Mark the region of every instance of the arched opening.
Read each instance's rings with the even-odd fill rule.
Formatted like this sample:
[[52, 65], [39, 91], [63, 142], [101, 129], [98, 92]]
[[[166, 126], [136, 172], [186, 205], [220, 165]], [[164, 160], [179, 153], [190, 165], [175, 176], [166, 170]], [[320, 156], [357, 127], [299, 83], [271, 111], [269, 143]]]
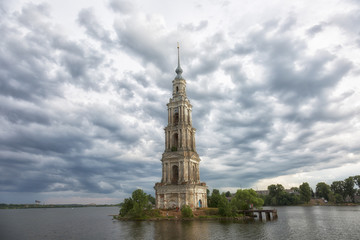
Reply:
[[193, 136], [194, 138], [192, 131], [190, 134], [190, 149], [193, 150], [194, 150], [193, 145]]
[[177, 165], [173, 165], [172, 170], [172, 174], [171, 183], [175, 184], [178, 183], [179, 176], [178, 167]]
[[173, 136], [172, 149], [173, 151], [177, 151], [178, 145], [178, 135], [176, 132]]
[[176, 93], [178, 93], [179, 89], [177, 85], [176, 89]]
[[177, 125], [179, 120], [179, 113], [176, 112], [174, 115], [174, 125]]
[[202, 209], [202, 202], [200, 198], [198, 205], [200, 209], [201, 207]]

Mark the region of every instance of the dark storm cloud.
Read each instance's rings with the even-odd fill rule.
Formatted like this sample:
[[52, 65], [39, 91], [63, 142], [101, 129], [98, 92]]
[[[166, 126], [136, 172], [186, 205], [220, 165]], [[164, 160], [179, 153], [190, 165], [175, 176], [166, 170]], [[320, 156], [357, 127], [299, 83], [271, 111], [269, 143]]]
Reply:
[[[272, 37], [266, 36], [266, 32], [259, 31], [249, 36], [251, 43], [255, 45], [256, 49], [259, 54], [260, 63], [266, 66], [269, 82], [263, 87], [267, 89], [269, 88], [281, 98], [285, 101], [292, 105], [303, 100], [321, 95], [328, 89], [333, 87], [348, 73], [352, 66], [351, 62], [345, 59], [339, 59], [334, 55], [324, 50], [318, 51], [312, 56], [300, 55], [306, 48], [305, 43], [297, 39], [286, 37], [279, 38], [275, 35]], [[296, 69], [296, 64], [298, 64], [299, 69]], [[327, 68], [330, 64], [331, 68]]]
[[349, 10], [341, 14], [338, 14], [331, 18], [329, 22], [330, 23], [341, 28], [342, 31], [346, 30], [347, 33], [353, 35], [358, 35], [360, 31], [360, 26], [356, 23], [360, 21], [360, 14], [359, 9], [360, 11], [360, 6], [357, 1], [357, 4], [353, 5], [351, 9], [350, 7]]
[[118, 12], [124, 14], [128, 14], [134, 11], [134, 6], [130, 1], [118, 0], [112, 0], [110, 1], [109, 2], [109, 6], [113, 11]]
[[[159, 69], [164, 72], [166, 72], [170, 69], [173, 69], [173, 65], [170, 64], [167, 54], [165, 50], [164, 46], [169, 46], [169, 42], [168, 38], [171, 36], [162, 35], [161, 30], [162, 26], [157, 22], [149, 16], [145, 16], [149, 19], [144, 19], [140, 17], [134, 17], [124, 20], [124, 22], [117, 22], [113, 25], [117, 35], [119, 44], [131, 55], [138, 57], [142, 61], [142, 65], [147, 66], [151, 64], [155, 65]], [[173, 42], [176, 42], [175, 37]]]
[[[107, 194], [119, 190], [133, 188], [129, 181], [158, 175], [160, 163], [155, 164], [148, 159], [159, 159], [150, 149], [161, 151], [162, 144], [147, 143], [153, 138], [162, 141], [155, 129], [150, 129], [149, 112], [159, 112], [154, 116], [159, 118], [161, 114], [166, 115], [166, 110], [162, 110], [157, 103], [158, 96], [155, 89], [149, 82], [148, 76], [134, 73], [130, 79], [119, 83], [119, 102], [103, 103], [77, 103], [67, 98], [64, 89], [69, 86], [74, 89], [80, 89], [86, 93], [90, 91], [102, 92], [100, 85], [105, 80], [99, 69], [103, 67], [106, 56], [80, 41], [75, 41], [58, 33], [56, 27], [48, 23], [51, 19], [47, 6], [29, 4], [14, 15], [16, 21], [11, 22], [18, 28], [11, 27], [5, 22], [0, 23], [0, 30], [4, 34], [0, 44], [0, 95], [0, 121], [1, 125], [0, 144], [0, 190], [11, 192], [47, 192], [66, 191], [100, 193]], [[95, 16], [91, 10], [86, 9], [79, 12], [79, 23], [84, 27], [89, 36], [105, 44], [110, 41], [106, 31], [98, 24]], [[138, 96], [144, 97], [145, 111], [135, 104], [143, 99]], [[140, 144], [144, 156], [135, 156], [132, 152], [137, 152]], [[129, 94], [122, 94], [125, 89]], [[109, 79], [116, 79], [113, 75]]]
[[43, 71], [44, 65], [49, 66], [52, 64], [51, 57], [48, 50], [46, 44], [39, 43], [34, 35], [30, 34], [23, 37], [20, 31], [10, 31], [8, 27], [2, 24], [0, 25], [0, 29], [8, 34], [3, 35], [1, 43], [0, 66], [1, 64], [0, 81], [0, 94], [26, 100], [33, 100], [52, 95], [58, 95], [58, 89], [56, 89], [54, 80], [50, 78], [48, 73]]
[[200, 58], [198, 59], [201, 59], [201, 62], [195, 63], [189, 70], [189, 75], [191, 78], [195, 78], [199, 75], [204, 75], [209, 74], [217, 70], [219, 66], [220, 57], [219, 59], [219, 57], [215, 55], [216, 56], [208, 56]]
[[319, 24], [315, 25], [310, 28], [306, 31], [308, 35], [312, 37], [313, 36], [314, 36], [324, 30], [323, 27], [323, 25], [322, 24]]
[[[66, 77], [59, 77], [65, 73], [57, 63], [61, 63], [72, 77], [77, 78], [75, 83], [90, 86], [95, 90], [97, 74], [87, 75], [92, 70], [96, 69], [102, 61], [103, 56], [93, 51], [82, 48], [76, 43], [68, 40], [63, 36], [56, 33], [56, 29], [52, 29], [51, 25], [47, 24], [49, 20], [46, 6], [29, 4], [28, 6], [23, 8], [21, 12], [15, 15], [19, 21], [19, 29], [24, 27], [30, 32], [23, 34], [22, 30], [13, 30], [4, 24], [0, 25], [1, 31], [5, 34], [1, 42], [1, 52], [0, 61], [2, 68], [0, 75], [0, 93], [4, 95], [31, 101], [61, 95], [58, 86], [63, 81], [72, 81], [72, 78]], [[54, 47], [62, 52], [59, 54], [51, 49]], [[54, 76], [52, 72], [58, 72], [59, 74]], [[86, 83], [83, 78], [87, 78]]]
[[[334, 144], [331, 139], [318, 146], [316, 133], [312, 128], [323, 123], [334, 123], [350, 119], [354, 116], [354, 111], [338, 113], [329, 106], [340, 103], [343, 99], [331, 100], [328, 95], [329, 90], [333, 89], [349, 72], [353, 68], [353, 64], [348, 60], [339, 58], [327, 51], [321, 49], [311, 56], [303, 54], [308, 47], [304, 41], [288, 34], [279, 34], [292, 28], [297, 23], [295, 16], [283, 21], [275, 21], [266, 23], [263, 28], [250, 33], [244, 41], [235, 45], [233, 52], [242, 56], [252, 54], [255, 63], [264, 68], [266, 79], [255, 84], [253, 79], [249, 79], [240, 62], [221, 65], [221, 69], [229, 76], [235, 85], [234, 89], [224, 93], [217, 91], [221, 96], [216, 100], [199, 101], [196, 107], [204, 110], [207, 127], [211, 124], [211, 129], [201, 128], [203, 135], [212, 130], [218, 133], [214, 146], [226, 146], [227, 151], [211, 150], [211, 163], [220, 162], [223, 167], [228, 167], [232, 169], [230, 174], [228, 168], [213, 173], [213, 168], [205, 164], [201, 175], [218, 187], [225, 185], [235, 187], [248, 187], [259, 179], [268, 178], [294, 173], [304, 168], [310, 168], [337, 159], [339, 165], [343, 164], [338, 159], [342, 155], [336, 150], [330, 150]], [[272, 100], [276, 100], [286, 111], [280, 115], [274, 109]], [[204, 151], [213, 145], [206, 145], [207, 141], [198, 141], [198, 149]], [[300, 109], [308, 105], [310, 101], [314, 103], [310, 106], [313, 110], [304, 114]], [[218, 174], [230, 176], [222, 181], [218, 179]], [[338, 133], [326, 132], [327, 136], [332, 137]], [[195, 113], [194, 117], [201, 120], [201, 115]], [[301, 150], [310, 148], [312, 154]], [[246, 163], [251, 163], [262, 168], [253, 167]], [[202, 95], [192, 94], [196, 98]], [[290, 133], [292, 137], [289, 142], [288, 138]], [[213, 96], [212, 92], [208, 90], [209, 95]], [[327, 153], [323, 157], [320, 153]], [[219, 62], [226, 60], [221, 58]]]
[[104, 47], [108, 48], [112, 46], [112, 41], [110, 38], [110, 32], [105, 30], [98, 22], [98, 21], [94, 13], [93, 9], [89, 8], [88, 9], [84, 9], [79, 12], [78, 17], [78, 23], [86, 29], [86, 33], [91, 37], [97, 40], [101, 41]]
[[13, 99], [5, 98], [0, 98], [2, 102], [0, 106], [0, 111], [5, 119], [10, 122], [17, 124], [22, 124], [37, 123], [43, 125], [49, 125], [51, 121], [50, 118], [44, 110], [32, 104], [25, 102], [17, 102]]

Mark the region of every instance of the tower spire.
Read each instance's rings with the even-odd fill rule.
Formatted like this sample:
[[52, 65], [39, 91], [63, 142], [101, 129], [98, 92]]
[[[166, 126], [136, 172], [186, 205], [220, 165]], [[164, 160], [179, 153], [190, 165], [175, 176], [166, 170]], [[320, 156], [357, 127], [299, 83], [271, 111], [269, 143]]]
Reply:
[[181, 75], [183, 71], [181, 67], [180, 66], [180, 56], [179, 47], [180, 49], [179, 44], [179, 42], [177, 42], [178, 56], [178, 66], [175, 71], [177, 74], [176, 79], [183, 79], [182, 75]]

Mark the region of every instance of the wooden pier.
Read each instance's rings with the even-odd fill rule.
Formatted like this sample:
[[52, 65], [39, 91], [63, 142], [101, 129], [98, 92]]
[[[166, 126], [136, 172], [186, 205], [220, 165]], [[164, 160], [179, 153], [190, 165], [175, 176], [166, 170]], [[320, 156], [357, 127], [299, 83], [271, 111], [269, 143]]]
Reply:
[[262, 221], [263, 217], [263, 212], [264, 214], [267, 222], [268, 221], [274, 220], [278, 218], [277, 211], [276, 209], [266, 210], [250, 209], [252, 210], [240, 210], [237, 212], [242, 213], [246, 216], [254, 216], [254, 213], [257, 213], [257, 215], [260, 221]]

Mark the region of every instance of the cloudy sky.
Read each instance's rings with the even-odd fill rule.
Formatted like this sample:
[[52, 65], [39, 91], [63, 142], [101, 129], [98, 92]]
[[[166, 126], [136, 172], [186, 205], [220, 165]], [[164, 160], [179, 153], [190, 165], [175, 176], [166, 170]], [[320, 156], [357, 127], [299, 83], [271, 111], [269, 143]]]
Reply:
[[279, 183], [288, 188], [308, 181], [313, 188], [320, 180], [329, 183], [360, 173], [360, 2], [355, 0], [269, 1], [220, 1], [210, 0], [186, 1], [60, 0], [44, 1], [1, 0], [0, 8], [0, 203], [32, 203], [35, 199], [48, 203], [119, 203], [138, 187], [154, 195], [153, 185], [161, 179], [161, 156], [164, 150], [164, 128], [168, 122], [166, 104], [170, 99], [177, 60], [176, 42], [180, 42], [183, 76], [187, 81], [187, 94], [193, 106], [193, 124], [196, 130], [197, 150], [202, 160], [200, 167], [201, 178], [211, 189], [216, 188], [224, 191], [242, 188], [266, 189], [269, 184]]

